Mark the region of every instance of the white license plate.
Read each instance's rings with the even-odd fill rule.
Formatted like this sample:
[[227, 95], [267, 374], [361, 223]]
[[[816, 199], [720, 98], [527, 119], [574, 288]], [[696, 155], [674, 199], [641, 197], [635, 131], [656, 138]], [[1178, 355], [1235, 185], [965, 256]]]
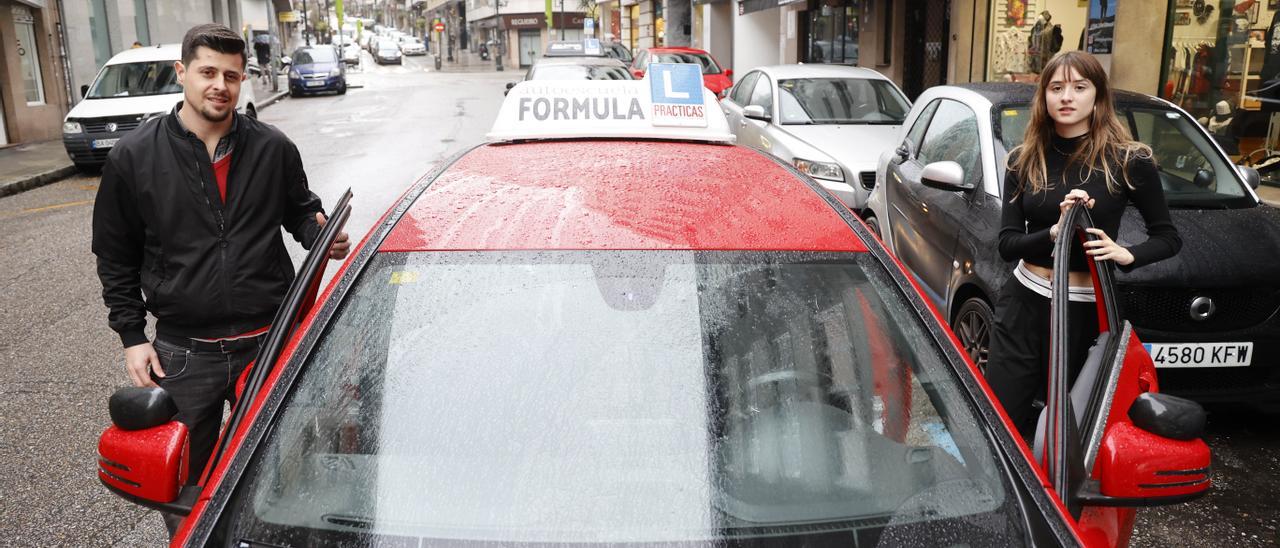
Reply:
[[1253, 342], [1236, 342], [1234, 343], [1148, 343], [1144, 344], [1156, 367], [1161, 368], [1239, 367], [1251, 365]]
[[98, 149], [111, 148], [118, 142], [119, 138], [113, 138], [111, 139], [102, 139], [92, 140], [90, 144], [92, 149]]
[[316, 81], [308, 81], [304, 83], [308, 87], [312, 87], [321, 86], [325, 84], [325, 81], [320, 80]]

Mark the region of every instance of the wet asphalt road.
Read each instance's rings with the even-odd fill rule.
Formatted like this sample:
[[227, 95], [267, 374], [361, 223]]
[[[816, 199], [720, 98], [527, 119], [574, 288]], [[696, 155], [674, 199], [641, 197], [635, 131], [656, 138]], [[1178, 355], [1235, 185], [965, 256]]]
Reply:
[[[92, 203], [98, 178], [81, 176], [0, 200], [0, 332], [0, 453], [0, 546], [158, 546], [168, 541], [158, 514], [128, 503], [107, 492], [96, 479], [96, 441], [108, 422], [106, 400], [115, 389], [127, 384], [119, 340], [106, 326], [106, 313], [89, 246]], [[405, 190], [440, 161], [482, 140], [497, 112], [505, 82], [519, 78], [522, 72], [449, 73], [427, 72], [430, 57], [414, 57], [401, 66], [368, 66], [366, 72], [352, 75], [352, 83], [364, 85], [341, 96], [328, 95], [286, 99], [263, 110], [260, 118], [284, 130], [299, 146], [312, 188], [329, 208], [348, 186], [353, 190], [353, 213], [346, 230], [358, 241]], [[285, 235], [296, 263], [300, 263], [304, 251]]]
[[[167, 540], [158, 515], [110, 495], [96, 480], [95, 452], [97, 436], [107, 424], [106, 401], [113, 389], [126, 384], [119, 341], [108, 329], [89, 245], [91, 209], [97, 178], [79, 177], [0, 200], [0, 285], [0, 355], [6, 363], [0, 375], [0, 546], [157, 546]], [[283, 129], [299, 146], [314, 190], [330, 205], [349, 186], [355, 194], [349, 232], [358, 240], [411, 183], [444, 158], [479, 142], [495, 116], [504, 83], [518, 77], [518, 71], [459, 74], [427, 72], [428, 57], [410, 58], [404, 67], [374, 67], [352, 80], [365, 86], [346, 95], [287, 99], [263, 111], [262, 119]], [[1280, 418], [1231, 407], [1212, 407], [1208, 440], [1214, 451], [1214, 492], [1195, 503], [1140, 511], [1133, 545], [1144, 547], [1185, 546], [1274, 546], [1280, 535]], [[286, 237], [297, 262], [302, 250]]]

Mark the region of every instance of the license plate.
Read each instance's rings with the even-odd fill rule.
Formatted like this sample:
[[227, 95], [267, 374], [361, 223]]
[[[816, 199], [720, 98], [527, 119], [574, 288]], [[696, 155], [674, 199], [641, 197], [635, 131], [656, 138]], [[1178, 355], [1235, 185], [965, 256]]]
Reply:
[[118, 142], [119, 138], [113, 138], [111, 139], [102, 139], [92, 140], [90, 144], [92, 149], [98, 149], [111, 148]]
[[1144, 344], [1156, 367], [1161, 368], [1239, 367], [1251, 365], [1253, 342], [1236, 342], [1234, 343], [1148, 343]]
[[308, 81], [304, 84], [308, 87], [315, 87], [324, 85], [326, 83], [323, 81]]

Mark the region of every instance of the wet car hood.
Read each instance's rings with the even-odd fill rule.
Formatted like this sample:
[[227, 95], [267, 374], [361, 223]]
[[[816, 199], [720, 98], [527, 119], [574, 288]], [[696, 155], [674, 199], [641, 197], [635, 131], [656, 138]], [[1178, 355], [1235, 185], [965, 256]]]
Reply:
[[294, 68], [301, 74], [327, 73], [338, 67], [338, 63], [334, 62], [324, 62], [320, 63], [313, 63], [301, 65], [298, 65]]
[[847, 146], [848, 143], [882, 143], [891, 142], [898, 136], [901, 125], [843, 124], [823, 124], [811, 125], [793, 124], [775, 126], [837, 160], [847, 169], [855, 171], [874, 170], [881, 154], [884, 150], [875, 146]]
[[[1170, 209], [1171, 216], [1183, 242], [1181, 250], [1173, 257], [1127, 272], [1118, 272], [1117, 281], [1121, 283], [1182, 287], [1234, 287], [1251, 285], [1269, 287], [1280, 284], [1280, 216], [1280, 210], [1266, 205], [1248, 208], [1219, 210]], [[1145, 223], [1135, 208], [1126, 208], [1121, 222], [1119, 244], [1130, 245], [1146, 240]]]

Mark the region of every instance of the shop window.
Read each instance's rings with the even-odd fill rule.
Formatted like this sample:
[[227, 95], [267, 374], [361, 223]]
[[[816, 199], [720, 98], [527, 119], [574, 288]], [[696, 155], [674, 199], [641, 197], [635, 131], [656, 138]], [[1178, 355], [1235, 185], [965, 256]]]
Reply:
[[151, 41], [149, 26], [149, 18], [147, 10], [147, 0], [134, 0], [136, 40], [143, 45], [150, 45]]
[[1280, 23], [1276, 10], [1267, 6], [1275, 3], [1255, 2], [1243, 10], [1209, 10], [1214, 6], [1194, 4], [1187, 11], [1174, 11], [1169, 15], [1170, 38], [1165, 47], [1161, 96], [1181, 106], [1210, 133], [1229, 155], [1244, 158], [1241, 163], [1250, 163], [1249, 156], [1260, 159], [1270, 155], [1277, 146], [1276, 112], [1280, 112], [1280, 49], [1268, 46], [1280, 37], [1275, 35]]
[[[1079, 2], [1075, 0], [994, 0], [991, 4], [987, 73], [987, 81], [1037, 82], [1042, 67], [1057, 53], [1085, 48], [1087, 28], [1095, 28], [1095, 39], [1101, 49], [1102, 39], [1096, 36], [1100, 30], [1108, 29], [1114, 18], [1103, 18], [1090, 24], [1090, 2]], [[1096, 53], [1106, 53], [1098, 49]]]
[[861, 21], [861, 0], [815, 0], [808, 11], [808, 35], [806, 51], [806, 62], [856, 65], [858, 61], [858, 38]]
[[37, 105], [45, 103], [40, 61], [37, 48], [34, 18], [26, 8], [19, 7], [13, 11], [17, 44], [17, 51], [20, 61], [20, 67], [25, 90], [25, 100], [28, 105]]
[[90, 8], [90, 28], [96, 63], [98, 67], [104, 66], [110, 59], [112, 55], [107, 16], [107, 9], [105, 0], [89, 0]]

